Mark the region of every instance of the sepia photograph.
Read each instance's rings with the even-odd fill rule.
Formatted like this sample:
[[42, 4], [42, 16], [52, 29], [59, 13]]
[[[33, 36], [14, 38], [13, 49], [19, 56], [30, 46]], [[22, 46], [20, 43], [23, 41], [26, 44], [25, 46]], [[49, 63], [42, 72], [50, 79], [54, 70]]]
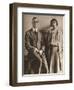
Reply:
[[49, 15], [40, 14], [42, 15], [36, 14], [32, 14], [34, 13], [27, 14], [23, 13], [22, 17], [23, 21], [23, 25], [24, 37], [24, 58], [23, 67], [22, 71], [23, 69], [23, 74], [47, 74], [56, 73], [61, 74], [59, 73], [63, 74], [64, 72], [64, 67], [63, 50], [63, 19], [64, 15], [48, 14]]

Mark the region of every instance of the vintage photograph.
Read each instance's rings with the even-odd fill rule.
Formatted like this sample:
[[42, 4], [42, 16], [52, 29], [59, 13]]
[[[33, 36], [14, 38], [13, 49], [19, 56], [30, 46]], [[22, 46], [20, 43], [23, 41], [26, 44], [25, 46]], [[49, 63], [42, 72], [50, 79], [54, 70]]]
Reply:
[[24, 53], [23, 66], [22, 68], [24, 76], [26, 74], [43, 74], [60, 73], [64, 73], [64, 67], [63, 50], [63, 30], [64, 32], [63, 27], [63, 19], [64, 15], [48, 14], [49, 15], [45, 14], [36, 14], [32, 13], [28, 14], [29, 13], [23, 13], [22, 16], [23, 23], [21, 24], [23, 24], [24, 46]]

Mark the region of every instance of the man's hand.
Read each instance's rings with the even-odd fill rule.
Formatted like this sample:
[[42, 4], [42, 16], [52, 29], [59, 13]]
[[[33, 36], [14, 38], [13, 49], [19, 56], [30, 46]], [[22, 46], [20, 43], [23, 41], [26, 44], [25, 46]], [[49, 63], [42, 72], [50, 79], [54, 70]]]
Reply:
[[43, 50], [38, 50], [36, 47], [34, 50], [34, 53], [39, 53], [41, 56], [43, 54]]
[[41, 56], [43, 54], [43, 50], [41, 50], [39, 52]]
[[34, 54], [36, 52], [40, 52], [39, 51], [36, 47], [34, 50]]

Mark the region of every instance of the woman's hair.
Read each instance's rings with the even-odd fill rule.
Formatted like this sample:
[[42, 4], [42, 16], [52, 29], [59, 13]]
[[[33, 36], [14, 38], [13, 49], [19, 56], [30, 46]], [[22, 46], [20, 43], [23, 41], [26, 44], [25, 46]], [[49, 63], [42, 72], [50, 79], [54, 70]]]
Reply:
[[57, 26], [58, 26], [58, 21], [56, 19], [52, 19], [50, 22], [50, 26], [52, 26], [53, 22], [54, 21], [55, 21]]

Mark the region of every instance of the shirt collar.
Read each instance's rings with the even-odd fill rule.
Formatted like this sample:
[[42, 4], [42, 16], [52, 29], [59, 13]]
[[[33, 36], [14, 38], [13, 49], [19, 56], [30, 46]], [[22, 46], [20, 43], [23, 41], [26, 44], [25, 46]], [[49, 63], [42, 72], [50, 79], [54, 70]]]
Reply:
[[33, 32], [38, 32], [38, 29], [37, 28], [33, 28]]

